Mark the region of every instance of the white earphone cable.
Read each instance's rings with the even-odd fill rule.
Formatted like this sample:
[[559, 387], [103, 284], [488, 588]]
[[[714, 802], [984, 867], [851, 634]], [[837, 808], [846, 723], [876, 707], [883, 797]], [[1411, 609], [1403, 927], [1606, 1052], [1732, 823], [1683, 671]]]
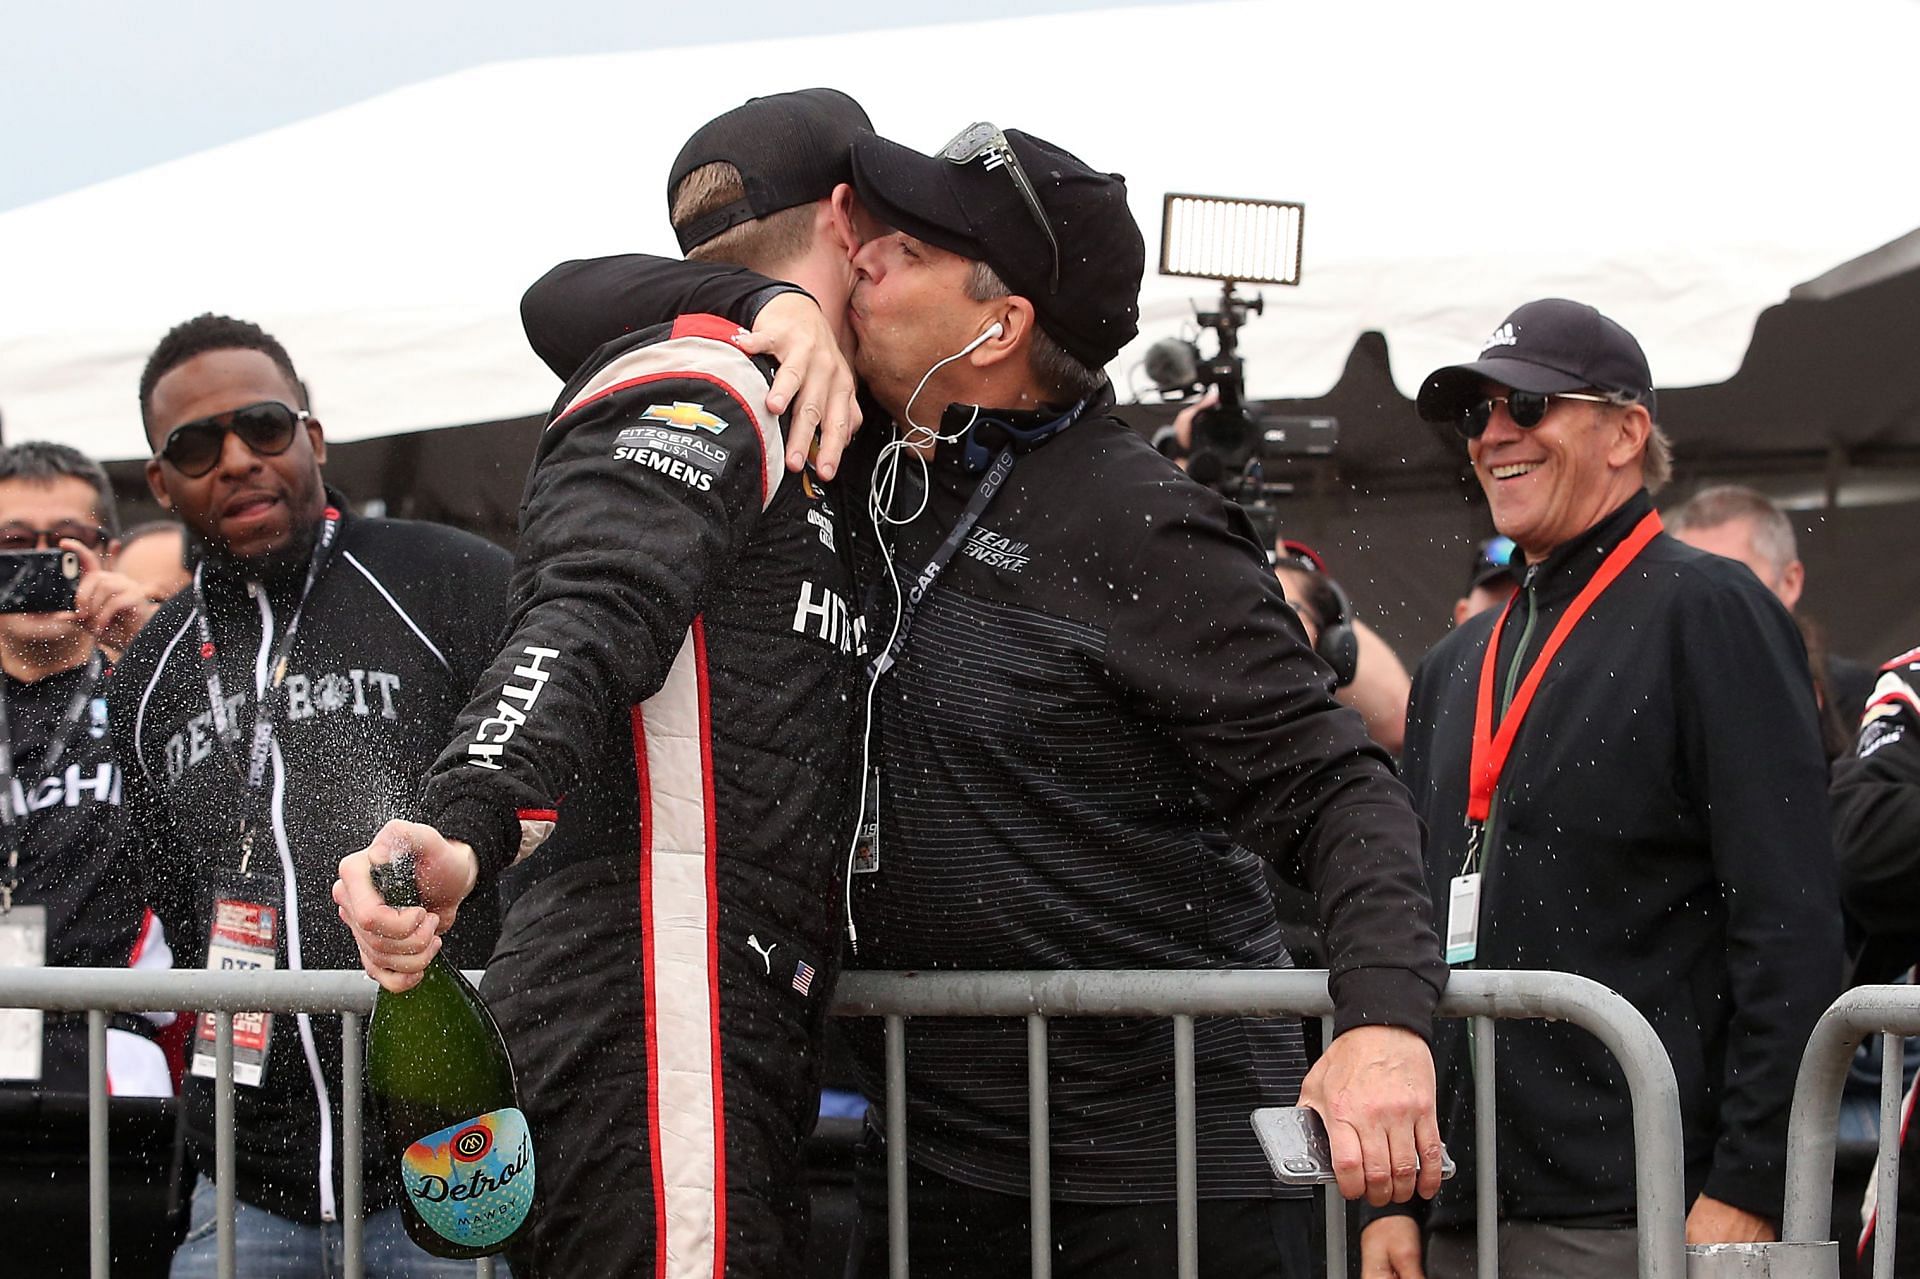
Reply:
[[[869, 484], [867, 510], [893, 595], [892, 625], [886, 643], [876, 651], [889, 653], [900, 632], [904, 599], [894, 557], [882, 526], [904, 527], [920, 517], [927, 510], [931, 487], [930, 470], [921, 449], [939, 442], [956, 443], [977, 423], [981, 410], [976, 404], [967, 423], [947, 437], [912, 420], [911, 406], [937, 371], [1005, 331], [997, 320], [965, 347], [928, 368], [902, 410], [909, 426], [882, 448]], [[866, 820], [869, 789], [875, 782], [871, 765], [875, 699], [882, 674], [877, 670], [869, 680], [864, 699], [860, 754], [858, 798], [853, 832], [846, 853], [844, 908], [849, 946], [857, 953], [857, 936], [852, 907], [854, 865]], [[893, 515], [901, 454], [910, 454], [921, 468], [919, 503], [909, 515]]]

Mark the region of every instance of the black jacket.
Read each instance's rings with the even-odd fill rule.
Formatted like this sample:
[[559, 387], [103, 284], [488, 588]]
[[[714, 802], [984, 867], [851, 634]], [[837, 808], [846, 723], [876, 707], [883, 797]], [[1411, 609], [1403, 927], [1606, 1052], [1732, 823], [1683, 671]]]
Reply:
[[[1893, 981], [1920, 960], [1920, 648], [1886, 662], [1864, 705], [1855, 755], [1836, 763], [1831, 791], [1836, 856], [1839, 862], [1841, 894], [1861, 946], [1854, 978], [1859, 981]], [[1910, 1122], [1903, 1127], [1895, 1273], [1909, 1274], [1920, 1268], [1920, 1134]]]
[[[337, 549], [308, 600], [290, 659], [269, 774], [278, 797], [252, 860], [253, 889], [282, 909], [278, 968], [358, 969], [358, 953], [329, 896], [339, 859], [365, 845], [387, 819], [418, 817], [419, 780], [450, 734], [453, 720], [491, 655], [510, 562], [504, 550], [464, 533], [430, 524], [346, 516]], [[253, 720], [255, 679], [298, 598], [306, 566], [256, 588], [224, 557], [209, 554], [203, 565], [223, 688], [242, 736], [234, 757], [219, 748], [214, 735], [192, 589], [166, 603], [139, 635], [116, 671], [108, 705], [124, 775], [130, 849], [150, 903], [164, 921], [183, 969], [204, 966], [216, 880], [237, 867], [235, 843], [244, 787], [231, 759], [244, 763]], [[332, 1220], [338, 1203], [341, 1063], [337, 1017], [275, 1016], [265, 1078], [259, 1086], [236, 1088], [237, 1194], [244, 1200], [299, 1221]], [[446, 953], [464, 968], [485, 965], [499, 923], [489, 883], [460, 914]], [[191, 1144], [202, 1172], [212, 1175], [212, 1081], [190, 1077], [186, 1086]], [[372, 1130], [364, 1146], [366, 1206], [378, 1210], [396, 1194]]]
[[1831, 791], [1835, 850], [1840, 870], [1840, 891], [1848, 913], [1875, 949], [1897, 957], [1860, 976], [1868, 980], [1885, 980], [1920, 957], [1920, 649], [1888, 661], [1866, 702], [1859, 728], [1856, 756], [1836, 763]]
[[[878, 873], [857, 875], [853, 898], [860, 968], [1285, 967], [1270, 891], [1253, 851], [1314, 887], [1329, 938], [1339, 1029], [1379, 1022], [1427, 1032], [1444, 974], [1419, 887], [1417, 826], [1403, 790], [1355, 715], [1332, 700], [1332, 685], [1237, 510], [1180, 472], [1100, 407], [1018, 459], [1007, 482], [918, 609], [897, 670], [881, 682], [881, 831]], [[1053, 1025], [1054, 1185], [1060, 1198], [1109, 1202], [1173, 1197], [1170, 1023], [1071, 1020]], [[918, 1160], [968, 1183], [1016, 1193], [1026, 1182], [1025, 1029], [1017, 1024], [915, 1018], [910, 1024], [910, 1148]], [[1296, 1023], [1215, 1019], [1198, 1027], [1202, 1193], [1214, 1197], [1276, 1192], [1245, 1117], [1253, 1106], [1291, 1101], [1305, 1067]], [[644, 274], [660, 270], [656, 308], [696, 301], [726, 307], [739, 319], [766, 281], [693, 265], [616, 259], [564, 266], [534, 287], [522, 307], [531, 332], [545, 314], [611, 314], [640, 304]], [[979, 480], [946, 448], [933, 463], [928, 511], [891, 537], [902, 582], [910, 583], [967, 505]], [[882, 1091], [877, 1026], [856, 1027], [869, 1092]], [[845, 473], [864, 489], [883, 427], [873, 422]], [[891, 591], [877, 583], [868, 637], [877, 652], [890, 632]]]
[[[149, 921], [135, 876], [114, 856], [120, 828], [122, 788], [109, 734], [106, 673], [84, 664], [27, 684], [5, 675], [6, 712], [16, 773], [11, 795], [0, 798], [11, 805], [19, 857], [13, 903], [40, 906], [46, 910], [48, 967], [166, 967], [167, 947]], [[83, 1014], [46, 1014], [40, 1084], [15, 1084], [82, 1092], [86, 1089], [86, 1034]], [[152, 1024], [137, 1015], [115, 1015], [114, 1027], [151, 1038]], [[0, 840], [0, 879], [7, 879], [5, 843]], [[63, 744], [51, 770], [47, 765], [55, 744]]]
[[[1658, 534], [1572, 632], [1540, 686], [1500, 782], [1488, 831], [1477, 967], [1578, 972], [1618, 991], [1646, 1016], [1671, 1055], [1680, 1089], [1687, 1188], [1770, 1218], [1780, 1216], [1788, 1109], [1800, 1055], [1814, 1022], [1839, 990], [1842, 951], [1825, 798], [1825, 769], [1804, 647], [1789, 616], [1743, 566], [1687, 547]], [[1630, 1112], [1623, 1075], [1597, 1039], [1571, 1025], [1499, 1022], [1497, 1060], [1500, 1211], [1509, 1219], [1630, 1222], [1635, 1207]], [[1413, 681], [1405, 772], [1429, 831], [1428, 884], [1443, 923], [1449, 883], [1466, 859], [1465, 805], [1474, 708], [1483, 655], [1498, 613], [1492, 610], [1465, 623], [1424, 658]], [[1566, 607], [1651, 505], [1643, 492], [1530, 570], [1503, 634], [1497, 669], [1503, 680], [1520, 650], [1530, 602], [1537, 614], [1518, 670], [1524, 675]], [[1439, 1037], [1443, 1134], [1462, 1171], [1441, 1191], [1434, 1222], [1462, 1226], [1472, 1221], [1474, 1136], [1465, 1024], [1449, 1021]]]

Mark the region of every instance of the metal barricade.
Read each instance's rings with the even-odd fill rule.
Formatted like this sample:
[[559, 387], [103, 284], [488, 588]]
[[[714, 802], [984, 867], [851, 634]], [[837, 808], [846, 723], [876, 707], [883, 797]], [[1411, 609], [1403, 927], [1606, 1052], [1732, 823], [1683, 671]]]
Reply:
[[[907, 1276], [905, 1019], [915, 1015], [1022, 1018], [1028, 1021], [1032, 1272], [1037, 1279], [1050, 1275], [1050, 1209], [1046, 1090], [1047, 1017], [1171, 1017], [1174, 1023], [1178, 1261], [1181, 1279], [1198, 1275], [1196, 1124], [1194, 1110], [1193, 1020], [1197, 1016], [1332, 1016], [1324, 971], [1274, 971], [1099, 971], [1023, 973], [846, 973], [836, 992], [835, 1013], [885, 1018], [886, 1038], [889, 1252], [892, 1276]], [[1635, 1141], [1639, 1266], [1642, 1279], [1679, 1279], [1687, 1272], [1679, 1094], [1671, 1062], [1648, 1022], [1620, 995], [1586, 978], [1564, 973], [1456, 971], [1451, 976], [1439, 1015], [1475, 1019], [1480, 1275], [1497, 1273], [1492, 1019], [1541, 1018], [1574, 1022], [1596, 1035], [1621, 1064], [1631, 1094]], [[1328, 1276], [1339, 1279], [1346, 1274], [1344, 1203], [1328, 1192]]]
[[[1331, 1026], [1332, 1005], [1324, 971], [1107, 971], [1015, 973], [848, 973], [841, 980], [832, 1010], [839, 1015], [883, 1017], [886, 1025], [889, 1250], [893, 1275], [907, 1275], [905, 1019], [915, 1015], [1023, 1018], [1028, 1025], [1032, 1273], [1041, 1278], [1051, 1273], [1046, 1020], [1051, 1017], [1171, 1017], [1174, 1023], [1178, 1274], [1185, 1279], [1198, 1274], [1194, 1021], [1197, 1016], [1320, 1016]], [[253, 1010], [341, 1014], [343, 1038], [342, 1210], [345, 1274], [357, 1279], [361, 1269], [361, 1020], [372, 1008], [376, 987], [359, 972], [139, 973], [119, 969], [0, 969], [0, 1006], [86, 1012], [89, 1020], [89, 1150], [93, 1277], [108, 1275], [106, 1011], [189, 1008], [216, 1013], [215, 1164], [219, 1274], [226, 1279], [233, 1269], [233, 1013]], [[1621, 1063], [1632, 1097], [1639, 1227], [1639, 1274], [1647, 1279], [1681, 1279], [1686, 1267], [1678, 1092], [1670, 1061], [1650, 1026], [1621, 996], [1585, 978], [1561, 973], [1454, 972], [1439, 1013], [1475, 1020], [1480, 1274], [1493, 1276], [1497, 1260], [1492, 1081], [1493, 1018], [1544, 1018], [1570, 1021], [1593, 1032]], [[1345, 1276], [1345, 1204], [1327, 1194], [1328, 1275]]]
[[1813, 1244], [1830, 1240], [1836, 1133], [1843, 1081], [1858, 1045], [1869, 1033], [1882, 1032], [1881, 1104], [1876, 1175], [1875, 1279], [1887, 1279], [1894, 1274], [1904, 1036], [1920, 1034], [1920, 988], [1907, 985], [1860, 986], [1843, 994], [1819, 1020], [1803, 1055], [1789, 1122], [1788, 1156], [1782, 1238], [1788, 1243]]
[[[215, 1159], [218, 1276], [228, 1279], [235, 1275], [234, 1248], [233, 1014], [237, 1012], [340, 1013], [342, 1020], [343, 1062], [342, 1190], [343, 1268], [349, 1279], [362, 1276], [361, 1079], [363, 1046], [360, 1022], [372, 1009], [376, 988], [370, 979], [355, 971], [191, 972], [140, 972], [112, 969], [0, 969], [0, 1007], [37, 1007], [51, 1011], [85, 1012], [88, 1018], [90, 1271], [92, 1279], [107, 1279], [110, 1273], [108, 1194], [106, 1035], [108, 1011], [187, 1008], [216, 1014]], [[482, 1279], [492, 1279], [492, 1259], [481, 1259], [475, 1271]]]

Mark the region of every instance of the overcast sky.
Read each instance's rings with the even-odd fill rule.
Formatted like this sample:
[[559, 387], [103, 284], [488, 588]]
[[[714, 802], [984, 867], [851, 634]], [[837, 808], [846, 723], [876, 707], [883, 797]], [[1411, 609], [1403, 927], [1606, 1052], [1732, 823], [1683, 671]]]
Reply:
[[[404, 85], [486, 62], [541, 56], [638, 49], [1135, 5], [1146, 0], [832, 0], [735, 0], [724, 6], [639, 0], [334, 0], [292, 4], [243, 0], [111, 0], [79, 6], [0, 0], [0, 203], [0, 210], [15, 207], [321, 113]], [[656, 86], [660, 92], [711, 95], [716, 110], [747, 97], [744, 87], [727, 85], [724, 69], [695, 63], [679, 83]]]

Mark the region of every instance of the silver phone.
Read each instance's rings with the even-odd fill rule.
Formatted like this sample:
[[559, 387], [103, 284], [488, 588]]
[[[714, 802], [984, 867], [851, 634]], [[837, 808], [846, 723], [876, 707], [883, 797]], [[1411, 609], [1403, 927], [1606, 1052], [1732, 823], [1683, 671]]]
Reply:
[[[1261, 1108], [1252, 1112], [1251, 1123], [1277, 1180], [1286, 1185], [1307, 1185], [1330, 1184], [1337, 1180], [1325, 1125], [1318, 1113], [1307, 1106]], [[1451, 1156], [1443, 1156], [1442, 1179], [1454, 1176], [1456, 1168]]]

